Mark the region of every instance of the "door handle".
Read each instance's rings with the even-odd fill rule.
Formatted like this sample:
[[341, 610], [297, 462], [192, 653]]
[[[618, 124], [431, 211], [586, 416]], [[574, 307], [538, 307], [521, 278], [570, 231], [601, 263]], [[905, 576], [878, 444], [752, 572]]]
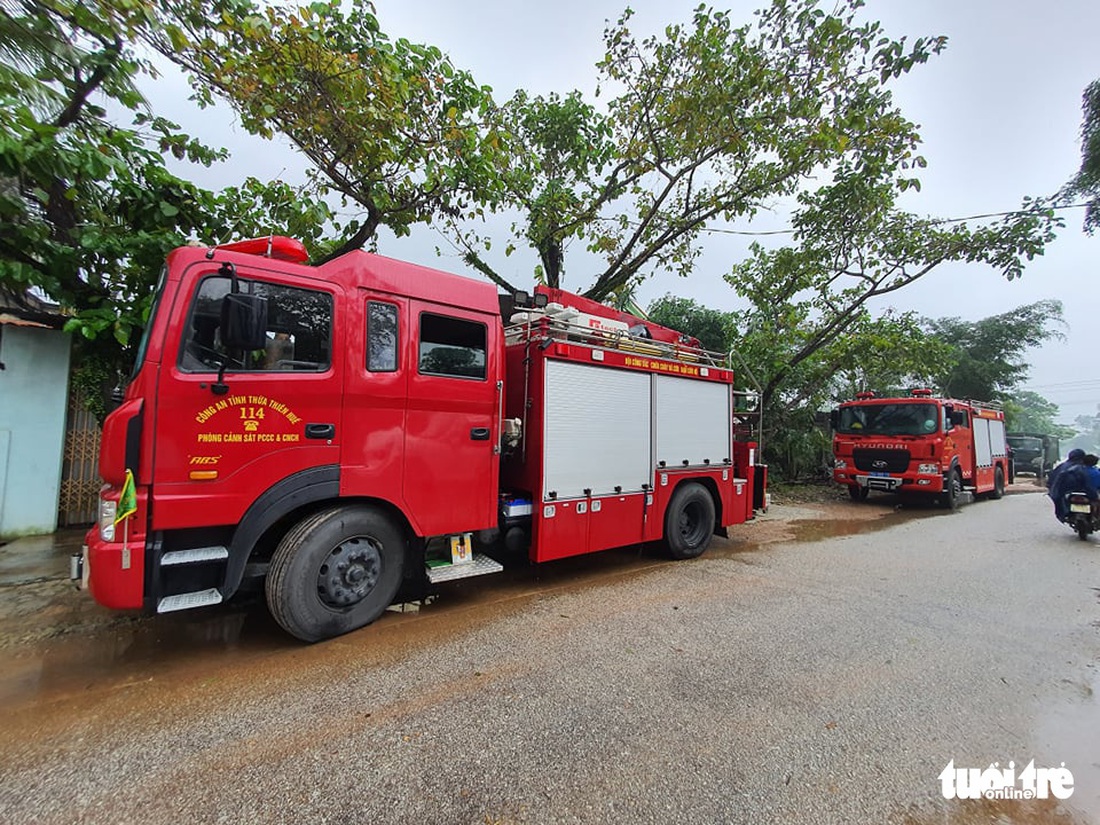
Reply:
[[475, 427], [470, 430], [470, 436], [471, 440], [480, 441], [487, 441], [490, 437], [490, 429], [487, 427]]
[[335, 424], [313, 423], [307, 423], [305, 426], [305, 437], [309, 439], [331, 439], [335, 437]]

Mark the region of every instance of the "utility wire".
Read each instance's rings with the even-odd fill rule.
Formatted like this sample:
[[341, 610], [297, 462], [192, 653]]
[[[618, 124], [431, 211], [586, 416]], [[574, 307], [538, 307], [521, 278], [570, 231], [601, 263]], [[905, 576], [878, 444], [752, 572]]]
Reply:
[[[932, 219], [931, 224], [947, 224], [980, 219], [1027, 214], [1031, 210], [1022, 209], [1008, 211], [978, 214], [954, 218]], [[788, 235], [796, 233], [794, 229], [788, 229], [765, 231], [738, 230], [715, 228], [702, 228], [702, 232], [713, 234], [723, 234], [745, 236], [759, 236]], [[1072, 209], [1085, 208], [1088, 204], [1080, 203], [1049, 207], [1055, 211]], [[615, 220], [609, 218], [605, 220]]]

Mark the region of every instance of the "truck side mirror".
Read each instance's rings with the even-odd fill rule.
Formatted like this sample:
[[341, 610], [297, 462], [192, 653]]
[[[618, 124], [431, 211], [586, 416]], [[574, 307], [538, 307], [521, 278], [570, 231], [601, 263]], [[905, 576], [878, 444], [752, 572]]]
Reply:
[[268, 311], [267, 297], [243, 293], [230, 293], [223, 298], [221, 308], [220, 333], [223, 345], [230, 350], [250, 350], [263, 349], [266, 345], [267, 339], [266, 335]]
[[833, 431], [837, 431], [839, 428], [839, 409], [832, 409], [829, 414], [829, 418], [830, 426]]

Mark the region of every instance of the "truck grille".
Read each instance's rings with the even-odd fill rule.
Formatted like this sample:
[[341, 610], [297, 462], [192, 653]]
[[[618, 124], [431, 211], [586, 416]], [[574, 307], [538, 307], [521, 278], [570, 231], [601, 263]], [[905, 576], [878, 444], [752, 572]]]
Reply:
[[901, 473], [908, 469], [910, 457], [909, 451], [905, 449], [878, 449], [856, 448], [853, 451], [853, 459], [857, 469], [866, 472], [880, 472]]

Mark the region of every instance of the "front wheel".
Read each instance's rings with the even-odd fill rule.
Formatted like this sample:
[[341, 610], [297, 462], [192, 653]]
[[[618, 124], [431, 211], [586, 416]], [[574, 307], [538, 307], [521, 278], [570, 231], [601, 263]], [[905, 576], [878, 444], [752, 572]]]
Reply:
[[715, 523], [715, 504], [706, 488], [695, 482], [687, 482], [678, 487], [672, 496], [665, 516], [665, 542], [673, 559], [685, 559], [697, 557], [705, 551], [713, 534]]
[[375, 620], [391, 603], [402, 580], [406, 537], [385, 513], [370, 506], [341, 506], [322, 511], [306, 518], [287, 533], [279, 544], [273, 556], [266, 584], [267, 602], [273, 617], [287, 632], [303, 641], [312, 642], [350, 632]]
[[958, 510], [962, 491], [962, 479], [959, 470], [955, 469], [950, 472], [947, 480], [943, 498], [945, 506], [952, 511]]
[[848, 485], [848, 494], [853, 501], [863, 501], [867, 499], [869, 494], [869, 488], [858, 485]]

